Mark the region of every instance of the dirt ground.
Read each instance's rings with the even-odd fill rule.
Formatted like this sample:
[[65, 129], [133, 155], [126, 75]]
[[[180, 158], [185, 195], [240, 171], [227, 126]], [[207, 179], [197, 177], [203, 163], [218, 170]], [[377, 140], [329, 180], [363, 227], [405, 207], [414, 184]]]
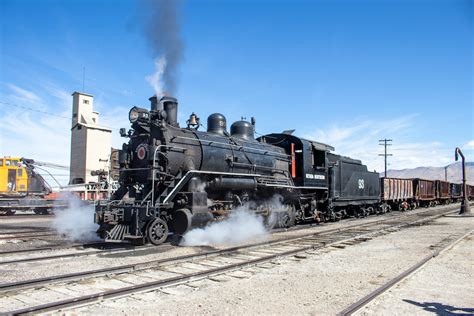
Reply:
[[[203, 314], [207, 315], [230, 314], [234, 315], [275, 314], [287, 315], [292, 314], [329, 315], [336, 314], [413, 265], [432, 252], [430, 247], [439, 244], [443, 239], [471, 232], [474, 227], [474, 218], [443, 217], [428, 225], [405, 229], [342, 249], [333, 247], [309, 254], [306, 259], [289, 258], [227, 274], [178, 286], [151, 291], [75, 309], [72, 313], [85, 314], [158, 314], [185, 315]], [[435, 311], [471, 313], [474, 306], [474, 295], [473, 282], [474, 239], [471, 235], [451, 249], [433, 259], [423, 268], [361, 311], [365, 314], [421, 314]]]
[[455, 314], [462, 315], [474, 315], [474, 268], [473, 255], [474, 236], [471, 235], [457, 244], [450, 250], [443, 253], [435, 259], [427, 263], [424, 267], [405, 279], [361, 310], [359, 314], [370, 315], [379, 315], [393, 313], [405, 315], [422, 314], [430, 315], [434, 314], [441, 315]]

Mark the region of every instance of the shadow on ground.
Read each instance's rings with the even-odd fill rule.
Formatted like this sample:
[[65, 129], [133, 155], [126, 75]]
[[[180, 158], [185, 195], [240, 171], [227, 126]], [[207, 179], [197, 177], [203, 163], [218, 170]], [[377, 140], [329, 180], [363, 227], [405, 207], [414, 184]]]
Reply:
[[418, 302], [411, 300], [403, 299], [403, 301], [416, 306], [423, 308], [424, 311], [435, 313], [437, 315], [474, 315], [474, 308], [455, 307], [453, 306], [435, 302]]

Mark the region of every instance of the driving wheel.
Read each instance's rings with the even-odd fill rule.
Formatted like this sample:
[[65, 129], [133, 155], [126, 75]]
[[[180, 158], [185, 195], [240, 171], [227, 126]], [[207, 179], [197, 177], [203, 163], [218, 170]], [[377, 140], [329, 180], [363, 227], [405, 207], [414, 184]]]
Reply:
[[156, 218], [150, 222], [147, 228], [147, 236], [150, 242], [154, 245], [158, 245], [164, 242], [167, 238], [169, 230], [166, 222], [160, 218]]

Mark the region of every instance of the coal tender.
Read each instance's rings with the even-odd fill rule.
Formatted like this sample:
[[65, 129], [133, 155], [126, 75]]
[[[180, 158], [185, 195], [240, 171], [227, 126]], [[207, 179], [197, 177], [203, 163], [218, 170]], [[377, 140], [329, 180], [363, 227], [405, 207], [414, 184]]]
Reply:
[[194, 227], [225, 218], [231, 212], [241, 207], [261, 215], [268, 227], [288, 227], [300, 222], [337, 220], [345, 216], [360, 216], [383, 211], [379, 206], [378, 174], [370, 171], [359, 161], [329, 153], [335, 149], [328, 145], [294, 136], [291, 131], [266, 135], [255, 140], [255, 119], [235, 121], [228, 132], [226, 118], [217, 112], [207, 118], [207, 131], [200, 131], [201, 124], [196, 114], [191, 114], [186, 127], [181, 128], [177, 122], [178, 104], [177, 99], [165, 96], [159, 100], [155, 97], [150, 98], [151, 110], [135, 107], [129, 111], [130, 130], [120, 129], [121, 136], [130, 139], [122, 147], [119, 154], [120, 172], [120, 187], [114, 194], [111, 200], [100, 201], [96, 206], [95, 221], [100, 226], [98, 234], [107, 241], [116, 242], [127, 240], [137, 243], [150, 242], [157, 245], [165, 241], [170, 233], [181, 235]]

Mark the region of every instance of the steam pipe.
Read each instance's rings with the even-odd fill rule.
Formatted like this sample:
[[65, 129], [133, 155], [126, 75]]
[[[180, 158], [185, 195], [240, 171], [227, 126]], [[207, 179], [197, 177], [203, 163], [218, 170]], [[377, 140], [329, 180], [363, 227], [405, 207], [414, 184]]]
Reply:
[[460, 154], [462, 161], [462, 195], [461, 206], [459, 214], [468, 215], [470, 214], [470, 207], [469, 202], [467, 198], [466, 191], [466, 181], [465, 162], [465, 158], [462, 152], [459, 147], [456, 147], [455, 152], [455, 159], [457, 162]]

